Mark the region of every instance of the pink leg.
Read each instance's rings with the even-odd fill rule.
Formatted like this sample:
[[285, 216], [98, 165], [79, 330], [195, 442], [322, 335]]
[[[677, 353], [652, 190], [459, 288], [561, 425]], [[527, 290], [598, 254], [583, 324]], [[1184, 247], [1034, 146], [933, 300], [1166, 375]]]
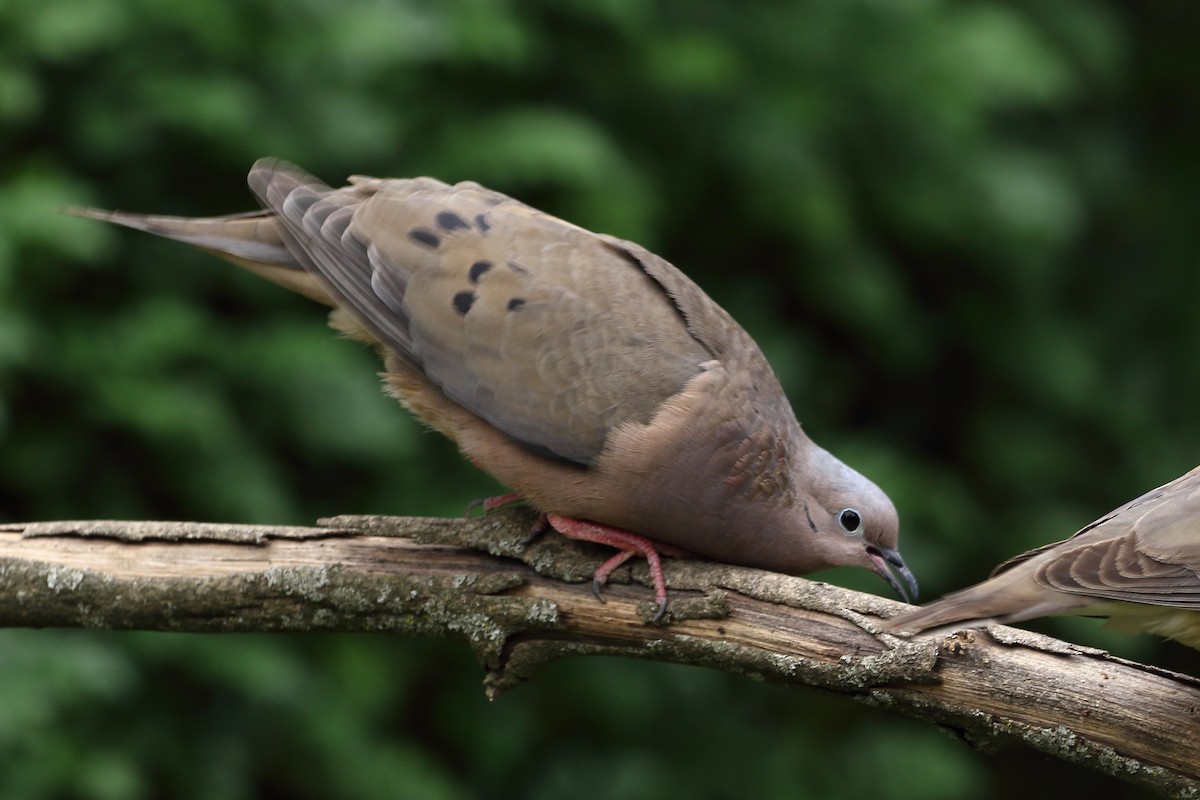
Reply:
[[468, 517], [474, 509], [481, 507], [485, 515], [490, 512], [496, 509], [512, 503], [520, 502], [524, 500], [523, 495], [514, 492], [502, 495], [477, 499], [470, 502], [466, 510]]
[[654, 584], [658, 609], [653, 619], [656, 624], [665, 617], [667, 603], [665, 581], [659, 554], [660, 549], [664, 554], [683, 555], [684, 551], [665, 545], [658, 544], [643, 536], [610, 526], [551, 514], [547, 516], [551, 527], [567, 538], [603, 544], [617, 548], [621, 551], [603, 563], [594, 573], [593, 591], [602, 602], [601, 589], [612, 571], [637, 553], [646, 558]]

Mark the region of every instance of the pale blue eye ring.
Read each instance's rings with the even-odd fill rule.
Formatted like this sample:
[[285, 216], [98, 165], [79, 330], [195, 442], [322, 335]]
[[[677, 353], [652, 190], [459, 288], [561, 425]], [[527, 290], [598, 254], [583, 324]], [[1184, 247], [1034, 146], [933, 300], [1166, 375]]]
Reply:
[[838, 523], [846, 534], [851, 535], [858, 536], [863, 534], [863, 527], [864, 521], [861, 513], [853, 508], [845, 508], [839, 512], [836, 516]]

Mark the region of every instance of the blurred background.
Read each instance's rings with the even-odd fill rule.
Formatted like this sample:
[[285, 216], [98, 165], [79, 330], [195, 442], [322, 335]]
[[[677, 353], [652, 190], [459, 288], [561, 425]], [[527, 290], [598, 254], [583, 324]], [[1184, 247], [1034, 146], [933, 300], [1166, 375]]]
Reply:
[[[884, 486], [902, 512], [902, 547], [928, 600], [981, 579], [1003, 558], [1056, 539], [1200, 462], [1199, 257], [1200, 5], [1152, 0], [940, 0], [759, 3], [629, 0], [301, 1], [7, 0], [0, 16], [0, 520], [120, 518], [304, 524], [333, 513], [454, 514], [497, 487], [380, 393], [373, 354], [328, 332], [320, 308], [186, 247], [55, 213], [68, 203], [197, 216], [253, 209], [244, 173], [260, 155], [284, 156], [334, 184], [353, 173], [477, 180], [579, 224], [641, 242], [693, 276], [759, 339], [812, 437]], [[1030, 751], [982, 755], [931, 726], [814, 693], [790, 691], [700, 669], [610, 659], [570, 660], [489, 705], [465, 645], [390, 636], [217, 636], [0, 630], [0, 796], [7, 798], [852, 798], [1145, 796], [1145, 792]], [[1090, 620], [1032, 624], [1035, 629], [1197, 675], [1198, 654], [1155, 638], [1112, 635]], [[822, 578], [886, 594], [873, 576], [829, 573]]]

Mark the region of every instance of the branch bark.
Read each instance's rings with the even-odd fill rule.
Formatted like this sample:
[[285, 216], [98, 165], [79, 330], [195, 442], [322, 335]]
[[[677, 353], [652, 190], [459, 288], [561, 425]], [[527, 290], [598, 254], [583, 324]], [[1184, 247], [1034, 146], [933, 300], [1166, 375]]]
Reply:
[[490, 697], [531, 677], [547, 664], [570, 654], [609, 654], [701, 665], [794, 686], [807, 686], [934, 722], [983, 749], [1015, 742], [1178, 797], [1200, 796], [1200, 680], [1112, 657], [1106, 653], [1004, 626], [906, 640], [879, 632], [877, 622], [902, 608], [893, 601], [799, 578], [708, 562], [669, 559], [666, 568], [671, 600], [667, 625], [648, 625], [655, 610], [646, 586], [618, 583], [629, 578], [648, 585], [644, 564], [616, 572], [602, 605], [591, 595], [590, 578], [603, 550], [532, 532], [532, 517], [517, 508], [478, 518], [339, 517], [319, 521], [316, 527], [255, 526], [172, 522], [48, 522], [0, 525], [0, 625], [191, 631], [387, 631], [463, 638], [486, 669], [485, 686]]

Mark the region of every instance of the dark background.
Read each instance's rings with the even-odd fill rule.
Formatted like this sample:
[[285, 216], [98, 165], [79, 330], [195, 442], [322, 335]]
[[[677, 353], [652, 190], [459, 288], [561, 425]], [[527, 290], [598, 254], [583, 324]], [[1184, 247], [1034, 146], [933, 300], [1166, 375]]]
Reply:
[[[68, 203], [192, 215], [252, 209], [243, 175], [257, 156], [284, 156], [335, 184], [351, 173], [478, 180], [580, 224], [641, 242], [691, 274], [759, 339], [812, 437], [881, 484], [901, 509], [903, 550], [929, 599], [976, 581], [1007, 556], [1055, 539], [1199, 462], [1198, 296], [1199, 5], [1074, 0], [736, 3], [634, 0], [507, 2], [11, 0], [0, 11], [0, 520], [154, 518], [301, 524], [332, 513], [454, 514], [497, 487], [380, 393], [373, 354], [326, 331], [320, 308], [185, 247], [54, 213]], [[387, 636], [208, 636], [12, 630], [0, 632], [0, 795], [9, 798], [564, 798], [568, 797], [955, 798], [1143, 796], [1123, 784], [1027, 751], [981, 756], [933, 727], [843, 701], [698, 669], [609, 659], [571, 660], [489, 705], [475, 664], [462, 644]], [[1113, 635], [1089, 620], [1045, 621], [1035, 628], [1196, 675], [1197, 654], [1154, 638]], [[884, 594], [877, 577], [831, 572], [826, 578]]]

